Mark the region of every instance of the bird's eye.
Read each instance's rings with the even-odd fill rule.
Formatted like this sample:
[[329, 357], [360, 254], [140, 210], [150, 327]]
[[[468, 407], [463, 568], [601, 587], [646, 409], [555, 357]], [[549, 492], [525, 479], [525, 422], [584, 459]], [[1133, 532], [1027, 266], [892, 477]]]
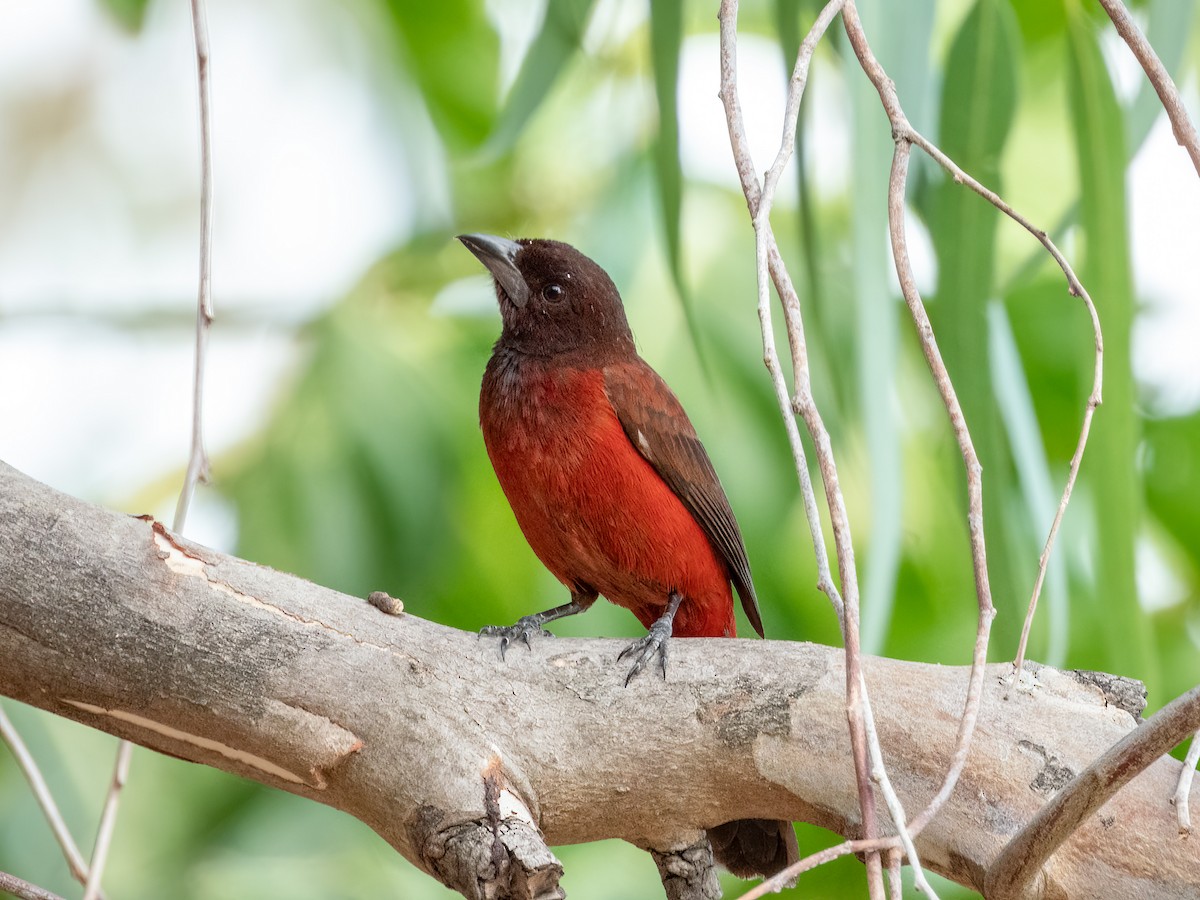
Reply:
[[542, 292], [543, 298], [550, 302], [555, 302], [560, 300], [565, 292], [559, 284], [550, 284], [543, 288]]

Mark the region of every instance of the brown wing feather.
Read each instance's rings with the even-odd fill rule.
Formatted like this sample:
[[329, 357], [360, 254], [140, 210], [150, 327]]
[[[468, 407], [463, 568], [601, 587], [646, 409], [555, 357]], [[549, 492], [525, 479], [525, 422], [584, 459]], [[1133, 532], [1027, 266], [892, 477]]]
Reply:
[[658, 374], [639, 358], [634, 361], [617, 363], [604, 368], [605, 391], [630, 442], [654, 468], [694, 517], [727, 565], [749, 621], [760, 636], [764, 634], [745, 548], [738, 525], [711, 461], [678, 400]]

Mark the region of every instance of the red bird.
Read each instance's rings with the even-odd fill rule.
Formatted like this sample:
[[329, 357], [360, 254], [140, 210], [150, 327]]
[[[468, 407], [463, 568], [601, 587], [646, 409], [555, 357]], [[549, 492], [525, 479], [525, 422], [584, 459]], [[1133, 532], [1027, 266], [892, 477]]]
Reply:
[[[501, 636], [501, 653], [513, 639], [528, 643], [550, 621], [587, 610], [599, 595], [633, 612], [649, 632], [621, 653], [634, 659], [626, 684], [658, 654], [665, 677], [669, 637], [734, 637], [736, 632], [731, 585], [736, 587], [749, 620], [761, 637], [763, 631], [745, 549], [734, 515], [707, 454], [679, 401], [658, 374], [637, 354], [618, 290], [598, 264], [567, 244], [546, 240], [511, 240], [473, 233], [458, 238], [488, 268], [495, 282], [504, 327], [485, 371], [480, 398], [481, 426], [489, 457], [520, 527], [537, 556], [570, 591], [570, 603], [522, 618], [514, 626], [488, 626], [480, 633]], [[746, 819], [719, 826], [709, 831], [717, 860], [741, 877], [774, 874], [799, 856], [791, 823]]]

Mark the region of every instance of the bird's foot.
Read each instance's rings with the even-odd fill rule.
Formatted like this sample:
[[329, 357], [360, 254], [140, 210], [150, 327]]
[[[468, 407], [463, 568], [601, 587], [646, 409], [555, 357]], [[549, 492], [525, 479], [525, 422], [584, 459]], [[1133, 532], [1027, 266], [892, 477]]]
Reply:
[[535, 614], [522, 617], [515, 624], [508, 626], [489, 625], [480, 630], [479, 636], [500, 636], [500, 652], [503, 660], [508, 646], [517, 641], [523, 642], [530, 651], [532, 650], [531, 636], [536, 635], [547, 637], [554, 637], [552, 633], [542, 627], [545, 620], [541, 614]]
[[661, 672], [664, 679], [666, 675], [669, 641], [672, 631], [672, 622], [661, 619], [651, 625], [647, 634], [626, 647], [618, 657], [618, 662], [628, 657], [635, 660], [625, 680], [625, 685], [628, 686], [632, 679], [644, 670], [657, 653], [659, 658]]
[[666, 678], [668, 654], [668, 643], [673, 631], [673, 619], [683, 599], [682, 595], [672, 590], [664, 614], [650, 626], [646, 635], [629, 645], [618, 657], [618, 661], [630, 657], [634, 659], [634, 663], [625, 680], [625, 687], [649, 664], [657, 653], [659, 657], [662, 676]]

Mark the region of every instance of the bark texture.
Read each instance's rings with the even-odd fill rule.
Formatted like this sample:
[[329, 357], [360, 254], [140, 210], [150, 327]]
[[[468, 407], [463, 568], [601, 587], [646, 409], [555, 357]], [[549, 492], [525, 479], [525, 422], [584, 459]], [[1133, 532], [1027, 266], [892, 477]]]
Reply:
[[[625, 689], [617, 640], [546, 640], [501, 656], [487, 641], [407, 615], [386, 615], [364, 601], [183, 541], [152, 520], [114, 513], [63, 495], [0, 463], [0, 693], [181, 758], [204, 763], [343, 809], [370, 825], [411, 862], [470, 897], [557, 898], [561, 867], [545, 846], [619, 837], [651, 850], [682, 896], [706, 896], [706, 861], [695, 847], [699, 829], [747, 817], [805, 820], [856, 837], [860, 814], [846, 731], [842, 653], [834, 648], [799, 643], [700, 639], [675, 641], [667, 680], [643, 675]], [[1008, 665], [993, 666], [969, 763], [948, 805], [916, 841], [926, 866], [978, 891], [1001, 850], [1050, 796], [1137, 724], [1092, 681], [1040, 667], [1032, 685], [1004, 697]], [[1163, 757], [1102, 807], [1050, 858], [1030, 897], [1174, 898], [1200, 895], [1200, 840], [1180, 840], [1170, 805], [1180, 763]], [[967, 669], [871, 658], [865, 668], [889, 772], [908, 811], [915, 812], [937, 791], [951, 750], [967, 682]]]

